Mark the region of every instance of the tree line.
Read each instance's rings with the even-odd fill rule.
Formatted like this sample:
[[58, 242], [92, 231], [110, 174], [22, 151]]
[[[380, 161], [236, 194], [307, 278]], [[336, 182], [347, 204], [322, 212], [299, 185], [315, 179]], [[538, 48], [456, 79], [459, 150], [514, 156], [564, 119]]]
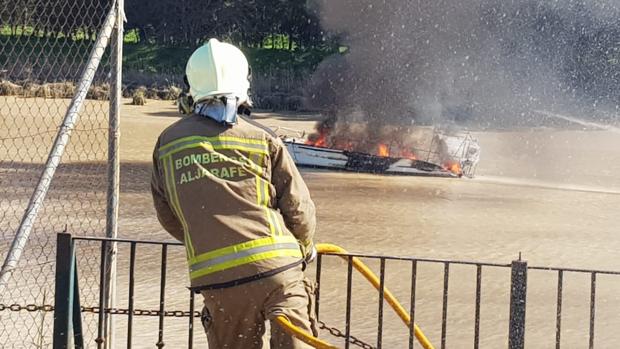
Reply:
[[[168, 66], [187, 58], [179, 55], [177, 51], [189, 52], [212, 36], [234, 43], [249, 52], [257, 71], [272, 71], [275, 64], [289, 68], [300, 65], [305, 74], [312, 69], [329, 53], [336, 52], [340, 38], [333, 33], [323, 33], [318, 15], [308, 7], [308, 0], [125, 0], [126, 30], [134, 41], [157, 50], [152, 59]], [[620, 96], [617, 87], [620, 82], [620, 27], [613, 21], [608, 25], [593, 25], [576, 21], [569, 21], [553, 12], [529, 11], [526, 15], [514, 16], [512, 30], [504, 30], [505, 37], [502, 43], [510, 50], [510, 43], [523, 32], [534, 33], [527, 51], [540, 57], [554, 57], [553, 62], [561, 68], [564, 80], [581, 94], [600, 97], [617, 103]], [[0, 35], [7, 36], [33, 35], [52, 39], [94, 40], [111, 5], [113, 0], [0, 0]], [[11, 45], [8, 41], [3, 50], [0, 45], [0, 62], [4, 62], [2, 54], [22, 51], [9, 49]], [[514, 56], [527, 58], [532, 55], [522, 53], [515, 45]], [[506, 23], [490, 21], [490, 31], [494, 26], [503, 27]], [[276, 48], [270, 52], [251, 49]], [[500, 18], [490, 13], [484, 18]], [[27, 43], [34, 45], [35, 41], [25, 39]], [[370, 38], [368, 44], [373, 44]]]
[[317, 16], [306, 8], [306, 0], [160, 0], [156, 1], [144, 0], [130, 0], [126, 2], [127, 28], [138, 30], [141, 40], [172, 46], [196, 46], [209, 37], [225, 38], [242, 46], [261, 47], [267, 39], [280, 39], [280, 48], [292, 50], [295, 45], [303, 47], [312, 47], [322, 44], [323, 36]]
[[[324, 45], [324, 38], [317, 15], [308, 9], [304, 0], [125, 0], [125, 9], [127, 20], [126, 29], [135, 35], [139, 42], [171, 46], [196, 47], [210, 37], [218, 37], [246, 47], [275, 46], [280, 49], [292, 50], [297, 47], [306, 48], [318, 47]], [[93, 39], [111, 5], [111, 0], [0, 0], [0, 19], [4, 33], [14, 35], [25, 33], [33, 35], [61, 38], [65, 37]]]

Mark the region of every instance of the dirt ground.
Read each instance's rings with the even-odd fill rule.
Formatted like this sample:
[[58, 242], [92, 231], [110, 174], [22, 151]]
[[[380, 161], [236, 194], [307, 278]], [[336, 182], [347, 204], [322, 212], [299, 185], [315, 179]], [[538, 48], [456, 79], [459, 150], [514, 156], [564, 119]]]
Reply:
[[[620, 270], [617, 252], [620, 248], [617, 225], [620, 194], [620, 136], [610, 131], [539, 128], [526, 130], [473, 132], [482, 147], [481, 160], [475, 179], [457, 179], [385, 176], [306, 169], [302, 170], [318, 209], [318, 227], [316, 241], [335, 243], [351, 251], [377, 254], [509, 263], [520, 255], [532, 265]], [[146, 106], [123, 105], [121, 143], [122, 160], [120, 234], [124, 238], [168, 240], [154, 216], [148, 185], [152, 148], [160, 131], [177, 120], [176, 107], [169, 102], [149, 100]], [[555, 339], [557, 272], [533, 271], [528, 276], [526, 348], [550, 348]], [[480, 341], [482, 348], [506, 347], [510, 270], [503, 268], [483, 268]], [[453, 266], [450, 270], [447, 348], [472, 347], [476, 275], [475, 267]], [[563, 298], [562, 342], [567, 348], [587, 346], [590, 299], [590, 274], [566, 273]], [[416, 321], [436, 346], [440, 343], [443, 264], [421, 263], [418, 267], [416, 307]], [[620, 277], [600, 275], [597, 280], [596, 299], [596, 343], [605, 349], [619, 344]], [[346, 265], [334, 258], [325, 257], [321, 298], [321, 318], [331, 325], [344, 328]], [[354, 276], [352, 334], [370, 342], [376, 341], [378, 298], [361, 279]], [[139, 307], [153, 309], [158, 308], [159, 250], [145, 247], [140, 254], [136, 291]], [[168, 270], [167, 305], [186, 309], [188, 292], [182, 287], [187, 284], [183, 250], [172, 251]], [[304, 114], [280, 114], [257, 112], [255, 118], [268, 126], [311, 132], [319, 116]], [[411, 265], [405, 262], [387, 262], [386, 284], [409, 308], [409, 296]], [[407, 330], [391, 312], [385, 309], [383, 344], [389, 348], [407, 348]], [[167, 347], [179, 347], [186, 344], [187, 319], [166, 321]], [[156, 321], [138, 319], [134, 342], [139, 347], [152, 346], [156, 341]], [[127, 249], [122, 246], [119, 256], [119, 304], [126, 304]], [[119, 347], [124, 345], [125, 320], [119, 318]], [[202, 334], [196, 333], [196, 343], [205, 343]], [[339, 344], [323, 330], [322, 336]], [[378, 271], [378, 262], [370, 265]]]

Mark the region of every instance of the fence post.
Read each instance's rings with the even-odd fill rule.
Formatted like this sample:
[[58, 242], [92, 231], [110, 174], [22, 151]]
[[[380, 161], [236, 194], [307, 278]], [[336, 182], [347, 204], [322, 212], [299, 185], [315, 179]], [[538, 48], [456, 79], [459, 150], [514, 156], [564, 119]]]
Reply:
[[[118, 219], [120, 176], [119, 144], [120, 132], [120, 116], [122, 76], [123, 33], [124, 13], [124, 0], [112, 0], [112, 5], [116, 13], [115, 26], [110, 43], [112, 55], [112, 65], [110, 91], [109, 112], [108, 155], [107, 175], [108, 179], [107, 194], [106, 231], [106, 237], [113, 239], [117, 238], [118, 228]], [[109, 248], [106, 255], [108, 268], [106, 272], [107, 286], [105, 293], [105, 308], [115, 308], [116, 288], [116, 263], [117, 245], [115, 241], [108, 245]], [[110, 349], [115, 347], [114, 324], [114, 318], [109, 314], [105, 314], [105, 326], [106, 348]]]
[[75, 253], [75, 249], [73, 249], [72, 257], [74, 266], [73, 281], [74, 288], [73, 289], [72, 319], [72, 324], [74, 343], [74, 349], [84, 349], [84, 341], [82, 319], [79, 285], [78, 269], [77, 264]]
[[527, 262], [520, 259], [517, 261], [513, 261], [511, 265], [511, 283], [510, 306], [509, 339], [509, 349], [524, 349], [525, 329], [526, 301], [527, 285]]
[[70, 345], [70, 337], [73, 313], [74, 281], [74, 273], [75, 263], [72, 235], [64, 232], [57, 235], [57, 244], [55, 284], [54, 320], [53, 341], [53, 349], [67, 349]]

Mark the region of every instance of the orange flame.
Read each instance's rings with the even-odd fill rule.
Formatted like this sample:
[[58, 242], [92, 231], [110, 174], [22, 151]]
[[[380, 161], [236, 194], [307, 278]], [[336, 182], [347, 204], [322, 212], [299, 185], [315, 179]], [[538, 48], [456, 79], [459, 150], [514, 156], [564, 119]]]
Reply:
[[444, 165], [444, 168], [449, 171], [458, 176], [462, 176], [463, 174], [463, 172], [461, 166], [459, 162], [449, 162]]
[[400, 152], [399, 157], [400, 157], [411, 160], [417, 160], [417, 158], [415, 154], [412, 151], [408, 150], [405, 149]]
[[354, 150], [355, 146], [353, 142], [344, 140], [339, 140], [341, 141], [337, 141], [334, 145], [334, 148], [342, 150], [350, 151]]
[[379, 144], [378, 147], [378, 155], [382, 157], [389, 157], [390, 155], [390, 153], [387, 145], [385, 144]]
[[[322, 124], [317, 127], [316, 132], [310, 135], [305, 142], [305, 144], [317, 147], [328, 148], [349, 151], [359, 151], [364, 142], [358, 143], [357, 141], [344, 137], [333, 137], [331, 134], [333, 129], [326, 124]], [[392, 149], [388, 143], [378, 143], [376, 147], [375, 155], [382, 157], [392, 157], [403, 158], [411, 160], [417, 160], [417, 157], [413, 150], [404, 145], [396, 145], [395, 149]], [[368, 150], [367, 148], [361, 151]]]
[[318, 147], [327, 147], [327, 143], [328, 133], [324, 130], [323, 130], [313, 139], [308, 139], [306, 142], [307, 145], [310, 145]]

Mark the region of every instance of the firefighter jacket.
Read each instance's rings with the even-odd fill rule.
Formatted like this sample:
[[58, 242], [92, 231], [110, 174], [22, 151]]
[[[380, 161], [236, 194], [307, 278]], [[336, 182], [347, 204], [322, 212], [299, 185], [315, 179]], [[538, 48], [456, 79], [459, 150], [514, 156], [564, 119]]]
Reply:
[[315, 208], [306, 186], [284, 144], [276, 135], [253, 121], [240, 117], [238, 124], [231, 126], [221, 124], [209, 118], [194, 114], [178, 121], [163, 131], [158, 140], [153, 155], [152, 194], [159, 221], [166, 230], [185, 245], [192, 289], [198, 289], [227, 287], [269, 276], [297, 265], [303, 260], [307, 248], [311, 247], [315, 226]]

